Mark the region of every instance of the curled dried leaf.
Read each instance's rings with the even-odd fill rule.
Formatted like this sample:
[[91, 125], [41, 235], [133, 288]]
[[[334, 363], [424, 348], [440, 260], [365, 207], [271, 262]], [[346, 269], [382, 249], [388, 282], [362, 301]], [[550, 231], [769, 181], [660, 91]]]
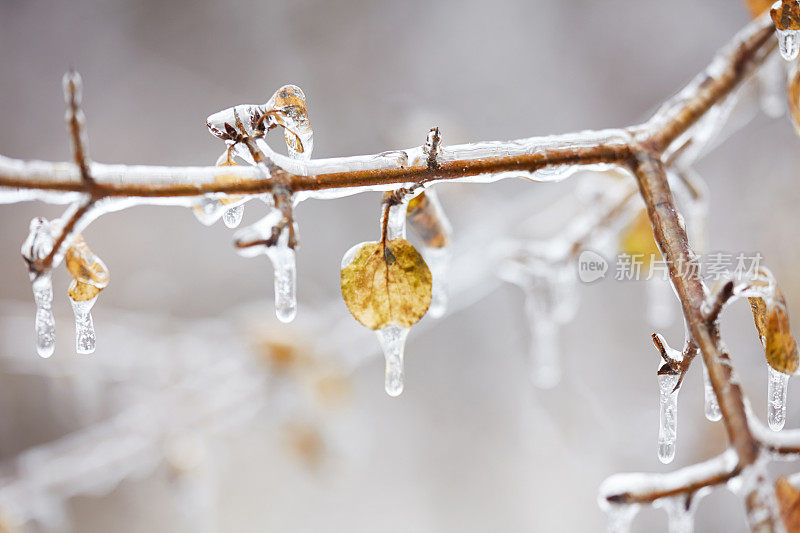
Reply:
[[309, 116], [305, 96], [302, 90], [294, 85], [285, 85], [277, 90], [267, 105], [271, 108], [268, 113], [270, 122], [283, 127], [285, 139], [290, 151], [300, 154], [310, 151], [310, 147], [304, 145], [303, 138], [309, 134], [310, 130]]
[[642, 259], [642, 265], [646, 267], [651, 261], [659, 259], [661, 255], [654, 238], [651, 224], [649, 218], [645, 209], [642, 209], [631, 222], [623, 231], [621, 235], [620, 242], [621, 250], [625, 253]]
[[770, 13], [771, 17], [777, 29], [782, 30], [800, 30], [800, 3], [796, 0], [782, 0], [781, 5], [777, 8], [771, 8]]
[[786, 478], [782, 476], [775, 481], [775, 493], [780, 513], [784, 523], [787, 533], [800, 533], [800, 491], [790, 484]]
[[434, 248], [442, 248], [448, 245], [449, 238], [447, 229], [444, 223], [437, 214], [435, 207], [424, 191], [418, 195], [410, 200], [407, 209], [407, 220], [412, 228], [422, 239], [426, 246]]
[[[87, 285], [95, 287], [98, 292], [107, 286], [109, 282], [109, 272], [105, 264], [92, 251], [81, 236], [79, 235], [67, 251], [65, 258], [66, 267], [74, 281], [73, 285], [75, 286], [74, 293], [84, 295], [88, 294], [89, 289], [80, 287], [80, 285]], [[73, 288], [71, 285], [70, 290], [71, 297], [73, 292]]]
[[429, 268], [417, 250], [406, 239], [398, 238], [385, 243], [373, 242], [363, 244], [356, 252], [351, 262], [343, 267], [341, 274], [341, 288], [344, 301], [354, 318], [370, 329], [377, 330], [390, 325], [409, 327], [419, 321], [429, 308], [431, 300], [432, 278]]
[[764, 348], [767, 361], [772, 368], [785, 374], [794, 374], [800, 365], [800, 358], [795, 340], [792, 336], [784, 297], [780, 291], [776, 289], [774, 301], [769, 304], [762, 298], [749, 298], [755, 325]]

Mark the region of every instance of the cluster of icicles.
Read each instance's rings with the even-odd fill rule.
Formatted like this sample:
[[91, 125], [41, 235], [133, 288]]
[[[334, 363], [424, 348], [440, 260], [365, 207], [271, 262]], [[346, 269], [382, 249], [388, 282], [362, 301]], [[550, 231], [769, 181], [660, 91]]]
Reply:
[[[73, 279], [68, 290], [68, 294], [75, 317], [76, 343], [76, 353], [89, 354], [95, 351], [96, 339], [91, 310], [97, 299], [99, 294], [109, 283], [108, 269], [99, 257], [93, 254], [81, 237], [77, 236], [65, 255], [66, 267]], [[31, 267], [29, 271], [36, 307], [35, 323], [36, 341], [36, 348], [39, 355], [46, 358], [53, 354], [55, 346], [55, 321], [52, 309], [53, 294], [52, 283], [52, 270], [41, 272], [33, 268], [34, 262], [44, 260], [52, 252], [57, 234], [63, 229], [63, 221], [59, 219], [51, 221], [38, 217], [31, 221], [29, 234], [21, 249], [21, 253]]]

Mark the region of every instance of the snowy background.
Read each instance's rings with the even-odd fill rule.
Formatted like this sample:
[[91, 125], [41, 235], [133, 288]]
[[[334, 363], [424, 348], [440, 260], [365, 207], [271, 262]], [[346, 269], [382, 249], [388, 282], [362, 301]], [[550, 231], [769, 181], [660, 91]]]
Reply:
[[[18, 251], [32, 216], [58, 217], [60, 208], [29, 203], [0, 207], [0, 486], [23, 487], [20, 499], [40, 511], [31, 531], [318, 531], [443, 532], [598, 531], [605, 520], [595, 501], [599, 483], [619, 471], [666, 471], [710, 457], [726, 447], [723, 425], [704, 420], [701, 366], [695, 365], [681, 390], [677, 459], [666, 467], [657, 461], [657, 355], [650, 341], [643, 283], [606, 281], [581, 288], [581, 310], [562, 335], [565, 377], [554, 391], [535, 391], [526, 376], [528, 333], [520, 290], [506, 284], [441, 321], [411, 331], [406, 353], [407, 386], [400, 399], [386, 397], [376, 340], [356, 326], [338, 299], [340, 256], [355, 243], [376, 238], [379, 196], [368, 194], [334, 201], [308, 201], [297, 209], [302, 246], [298, 255], [299, 307], [298, 324], [282, 329], [271, 316], [272, 272], [266, 258], [242, 259], [233, 252], [230, 232], [221, 224], [204, 228], [187, 209], [142, 207], [106, 216], [85, 231], [86, 239], [111, 269], [111, 281], [94, 310], [99, 346], [92, 357], [74, 355], [65, 272], [54, 276], [59, 342], [52, 360], [39, 360], [32, 345], [33, 304], [28, 279]], [[69, 159], [60, 79], [71, 64], [83, 74], [91, 156], [99, 162], [212, 165], [222, 147], [203, 127], [206, 115], [234, 104], [263, 102], [281, 85], [294, 82], [305, 90], [315, 134], [314, 157], [373, 153], [422, 144], [429, 127], [440, 125], [446, 144], [635, 124], [704, 67], [715, 51], [749, 20], [747, 10], [736, 1], [406, 2], [384, 5], [367, 1], [203, 2], [8, 1], [0, 3], [0, 153], [16, 158]], [[711, 249], [762, 253], [783, 287], [794, 318], [800, 317], [800, 249], [797, 245], [800, 147], [789, 122], [760, 116], [697, 166], [711, 188]], [[506, 183], [438, 188], [457, 231], [507, 218], [505, 202], [527, 195], [531, 215], [573, 189], [571, 184]], [[730, 309], [722, 330], [756, 412], [764, 413], [767, 373], [746, 304]], [[743, 531], [744, 512], [734, 495], [720, 489], [700, 503], [697, 531]], [[260, 357], [262, 343], [283, 339], [307, 347], [306, 363], [281, 377]], [[634, 522], [634, 531], [667, 531], [664, 512], [647, 509]], [[787, 428], [800, 426], [800, 388], [790, 386]], [[42, 469], [36, 461], [55, 454], [55, 444], [82, 452]], [[335, 391], [315, 396], [319, 374], [336, 376]], [[661, 330], [673, 346], [682, 343], [682, 326]], [[247, 208], [245, 223], [261, 216], [256, 205]], [[0, 518], [13, 523], [14, 510], [0, 508]], [[114, 441], [99, 430], [135, 436]], [[17, 457], [31, 445], [47, 451]], [[127, 470], [135, 473], [116, 486], [114, 479]]]

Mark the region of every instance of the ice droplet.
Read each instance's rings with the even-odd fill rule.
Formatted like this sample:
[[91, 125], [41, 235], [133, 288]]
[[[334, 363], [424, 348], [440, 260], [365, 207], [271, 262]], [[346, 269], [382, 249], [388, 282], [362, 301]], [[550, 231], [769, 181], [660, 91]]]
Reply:
[[407, 336], [410, 329], [395, 325], [391, 325], [376, 331], [376, 333], [384, 353], [385, 359], [385, 389], [388, 396], [397, 397], [403, 392], [404, 384], [404, 349]]
[[786, 61], [792, 61], [798, 57], [798, 52], [800, 52], [800, 41], [798, 38], [800, 35], [800, 31], [796, 30], [783, 30], [777, 29], [776, 31], [779, 43], [779, 47], [781, 55]]
[[91, 310], [98, 297], [96, 296], [90, 300], [80, 301], [70, 299], [75, 317], [76, 337], [76, 352], [79, 354], [90, 354], [94, 352], [96, 347], [96, 338], [95, 331], [91, 314]]
[[[46, 358], [53, 354], [55, 346], [55, 320], [52, 311], [52, 301], [53, 297], [51, 272], [38, 273], [33, 268], [29, 268], [29, 275], [31, 280], [35, 303], [37, 308], [35, 318], [36, 346], [37, 351], [40, 356]], [[21, 249], [22, 256], [31, 264], [35, 261], [45, 258], [52, 250], [54, 242], [52, 224], [43, 218], [37, 217], [31, 220], [29, 233]]]
[[431, 272], [433, 278], [431, 303], [428, 312], [431, 317], [436, 318], [443, 316], [447, 309], [448, 295], [448, 289], [447, 278], [450, 267], [451, 257], [451, 253], [447, 247], [441, 248], [423, 247], [423, 255]]
[[779, 431], [784, 427], [786, 416], [786, 404], [788, 388], [789, 375], [778, 371], [767, 365], [768, 369], [768, 425], [774, 431]]
[[704, 409], [705, 417], [710, 421], [719, 421], [722, 417], [719, 404], [710, 381], [707, 368], [703, 364], [704, 392]]
[[665, 464], [669, 463], [674, 459], [676, 448], [677, 424], [677, 407], [679, 390], [673, 390], [678, 382], [679, 376], [677, 375], [664, 374], [658, 376], [660, 404], [659, 421], [658, 452], [658, 456], [660, 461]]
[[226, 227], [231, 228], [235, 228], [239, 226], [243, 217], [244, 211], [244, 205], [240, 205], [233, 207], [226, 210], [223, 215], [223, 221]]

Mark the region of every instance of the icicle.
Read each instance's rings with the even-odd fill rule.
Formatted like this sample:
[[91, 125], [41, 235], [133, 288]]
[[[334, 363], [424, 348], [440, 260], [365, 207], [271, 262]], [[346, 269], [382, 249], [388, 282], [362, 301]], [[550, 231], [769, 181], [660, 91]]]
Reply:
[[[254, 224], [238, 231], [234, 237], [240, 255], [251, 257], [263, 253], [270, 259], [274, 272], [274, 293], [276, 316], [283, 322], [291, 322], [295, 317], [297, 308], [296, 297], [296, 253], [289, 245], [289, 228], [281, 211], [274, 208], [269, 214]], [[279, 232], [277, 239], [272, 243], [275, 231]]]
[[409, 329], [394, 325], [390, 325], [380, 330], [376, 331], [378, 338], [384, 352], [385, 360], [385, 389], [388, 396], [397, 397], [403, 392], [404, 384], [404, 348]]
[[722, 417], [719, 404], [710, 381], [707, 368], [703, 364], [704, 394], [704, 410], [706, 418], [711, 421], [719, 421]]
[[225, 226], [229, 228], [236, 228], [240, 223], [243, 217], [244, 211], [244, 205], [239, 205], [234, 207], [227, 209], [222, 216]]
[[90, 354], [94, 352], [96, 347], [96, 338], [95, 331], [91, 314], [91, 309], [97, 299], [97, 295], [94, 298], [84, 301], [71, 300], [71, 302], [75, 318], [76, 334], [76, 352], [79, 354]]
[[108, 269], [101, 259], [95, 255], [86, 243], [81, 235], [77, 235], [65, 256], [65, 264], [68, 271], [73, 278], [68, 291], [69, 296], [75, 317], [76, 333], [76, 352], [80, 354], [89, 354], [95, 352], [96, 338], [92, 317], [90, 311], [97, 300], [99, 293], [109, 284], [109, 273]]
[[274, 271], [274, 292], [276, 315], [279, 320], [286, 323], [290, 322], [295, 318], [297, 309], [296, 292], [296, 258], [295, 251], [287, 245], [288, 231], [285, 229], [277, 245], [267, 248], [266, 252], [272, 263]]
[[677, 425], [677, 407], [679, 390], [673, 390], [678, 382], [679, 376], [677, 375], [664, 374], [658, 376], [660, 400], [658, 450], [658, 456], [660, 461], [665, 464], [671, 463], [674, 458], [676, 447]]
[[601, 508], [606, 512], [607, 520], [607, 526], [606, 531], [609, 533], [628, 533], [633, 522], [640, 508], [639, 504], [612, 504], [603, 498], [600, 502]]
[[[550, 243], [535, 243], [510, 250], [508, 259], [501, 264], [498, 274], [501, 278], [522, 288], [525, 295], [525, 308], [531, 331], [530, 359], [532, 380], [535, 385], [542, 388], [550, 388], [556, 385], [560, 378], [560, 356], [558, 346], [558, 326], [569, 322], [575, 316], [578, 306], [576, 286], [577, 282], [576, 268], [574, 263], [547, 259]], [[543, 244], [545, 248], [539, 248]]]
[[553, 388], [559, 383], [561, 375], [560, 355], [558, 345], [558, 326], [553, 320], [539, 309], [534, 295], [528, 294], [526, 298], [526, 310], [531, 330], [531, 341], [529, 355], [531, 380], [535, 386], [545, 389]]
[[[53, 354], [55, 345], [55, 322], [52, 310], [52, 302], [53, 298], [51, 272], [38, 273], [30, 267], [29, 274], [31, 280], [35, 303], [37, 307], [35, 318], [36, 346], [37, 351], [40, 356], [46, 358]], [[54, 242], [52, 224], [43, 218], [38, 217], [31, 220], [29, 234], [22, 246], [21, 252], [24, 258], [31, 264], [35, 261], [45, 258], [51, 252]]]
[[786, 416], [786, 404], [788, 388], [788, 383], [790, 376], [774, 369], [768, 364], [768, 423], [770, 428], [774, 431], [779, 431], [784, 427]]
[[781, 55], [786, 61], [792, 61], [798, 57], [798, 52], [800, 52], [800, 40], [797, 39], [800, 35], [800, 31], [796, 30], [783, 30], [777, 29], [776, 31], [779, 43], [779, 47]]
[[36, 343], [37, 353], [44, 358], [48, 358], [53, 354], [55, 346], [55, 321], [52, 309], [52, 303], [53, 297], [51, 276], [50, 272], [43, 274], [33, 281], [33, 289], [34, 297], [37, 308], [35, 319]]
[[667, 514], [668, 520], [668, 529], [669, 533], [692, 533], [694, 530], [694, 507], [689, 499], [685, 497], [677, 497], [673, 498], [667, 498], [658, 502], [659, 506], [664, 508]]

